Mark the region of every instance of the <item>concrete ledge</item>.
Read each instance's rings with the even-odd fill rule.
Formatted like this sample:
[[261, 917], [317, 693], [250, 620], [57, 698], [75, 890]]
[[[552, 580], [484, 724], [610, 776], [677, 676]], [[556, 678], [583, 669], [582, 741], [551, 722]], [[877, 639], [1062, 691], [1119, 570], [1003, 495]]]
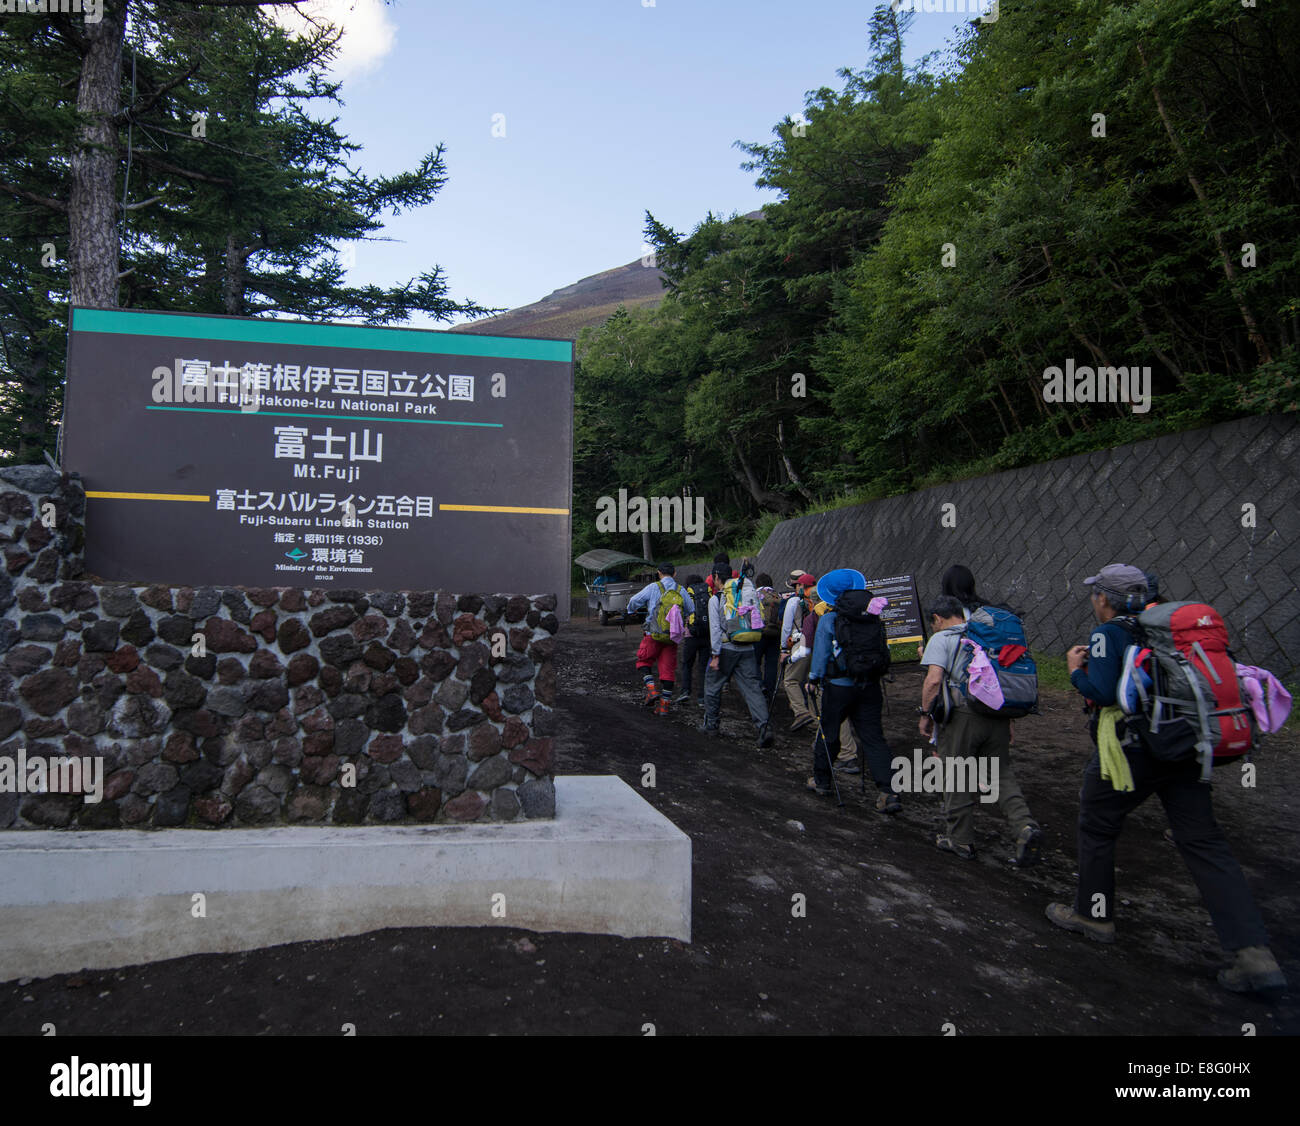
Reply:
[[[0, 833], [0, 981], [127, 965], [199, 953], [238, 951], [298, 941], [326, 939], [392, 927], [502, 925], [540, 931], [607, 933], [628, 937], [661, 936], [691, 941], [691, 841], [623, 781], [611, 776], [556, 777], [557, 816], [553, 821], [456, 826], [279, 827], [270, 829], [103, 831], [22, 830]], [[193, 915], [194, 894], [205, 896], [206, 918]]]

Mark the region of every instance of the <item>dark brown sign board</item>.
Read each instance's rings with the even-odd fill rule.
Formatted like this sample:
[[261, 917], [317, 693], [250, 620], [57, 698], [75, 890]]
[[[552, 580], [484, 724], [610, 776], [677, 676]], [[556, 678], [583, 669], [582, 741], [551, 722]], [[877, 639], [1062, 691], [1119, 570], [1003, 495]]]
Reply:
[[81, 474], [87, 491], [86, 568], [103, 580], [174, 585], [288, 586], [533, 594], [567, 592], [569, 583], [573, 394], [572, 341], [217, 316], [73, 308], [70, 317], [63, 443], [63, 468]]
[[881, 616], [889, 643], [904, 643], [925, 641], [922, 616], [914, 575], [909, 574], [878, 579], [867, 579], [865, 588], [874, 595], [882, 595], [888, 599], [888, 605]]

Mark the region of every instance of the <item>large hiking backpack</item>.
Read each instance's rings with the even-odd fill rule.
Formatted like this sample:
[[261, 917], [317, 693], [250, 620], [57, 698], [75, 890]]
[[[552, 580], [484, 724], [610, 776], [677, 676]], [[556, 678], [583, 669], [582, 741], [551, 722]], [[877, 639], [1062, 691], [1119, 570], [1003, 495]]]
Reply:
[[1214, 762], [1237, 758], [1249, 753], [1258, 743], [1255, 720], [1240, 683], [1236, 662], [1228, 646], [1227, 629], [1220, 615], [1208, 604], [1193, 602], [1160, 603], [1144, 611], [1135, 621], [1121, 623], [1135, 640], [1125, 651], [1117, 694], [1121, 710], [1131, 717], [1125, 725], [1135, 729], [1152, 756], [1171, 762], [1196, 757], [1202, 765], [1202, 779], [1209, 779]]
[[741, 602], [743, 595], [743, 579], [735, 578], [724, 582], [720, 596], [723, 600], [722, 607], [723, 630], [728, 640], [734, 643], [743, 644], [757, 642], [762, 636], [762, 613], [757, 603], [745, 604]]
[[[974, 713], [1008, 719], [1020, 718], [1037, 711], [1038, 693], [1036, 665], [1029, 653], [1022, 622], [1014, 613], [1002, 607], [982, 606], [971, 612], [949, 675], [952, 683], [962, 694], [964, 702]], [[970, 664], [977, 646], [985, 652], [993, 669], [1004, 700], [1001, 707], [994, 709], [969, 692]]]
[[760, 592], [759, 603], [763, 621], [762, 632], [762, 638], [776, 638], [780, 636], [781, 620], [784, 605], [780, 594], [771, 588], [765, 588]]
[[708, 612], [708, 606], [710, 595], [707, 586], [701, 582], [688, 587], [695, 609], [688, 617], [688, 625], [692, 636], [699, 640], [708, 639], [710, 631]]
[[868, 608], [873, 596], [867, 590], [852, 590], [840, 595], [835, 607], [834, 635], [837, 665], [842, 675], [852, 678], [856, 685], [862, 686], [880, 679], [889, 668], [891, 660], [885, 628], [879, 615], [868, 612]]
[[666, 588], [661, 580], [657, 585], [660, 591], [660, 596], [648, 636], [659, 642], [668, 642], [672, 641], [669, 623], [669, 614], [672, 607], [677, 606], [684, 622], [686, 612], [684, 599], [679, 588]]

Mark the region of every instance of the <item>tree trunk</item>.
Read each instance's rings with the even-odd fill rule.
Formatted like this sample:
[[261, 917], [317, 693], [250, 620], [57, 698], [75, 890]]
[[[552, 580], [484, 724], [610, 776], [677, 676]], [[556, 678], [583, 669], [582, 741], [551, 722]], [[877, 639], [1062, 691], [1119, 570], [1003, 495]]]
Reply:
[[121, 57], [127, 0], [105, 0], [101, 21], [85, 25], [84, 34], [87, 42], [78, 89], [77, 108], [82, 117], [70, 157], [71, 187], [69, 203], [70, 232], [69, 249], [70, 303], [76, 305], [99, 308], [116, 308], [120, 246], [117, 224], [116, 174], [118, 163], [116, 116], [121, 108]]

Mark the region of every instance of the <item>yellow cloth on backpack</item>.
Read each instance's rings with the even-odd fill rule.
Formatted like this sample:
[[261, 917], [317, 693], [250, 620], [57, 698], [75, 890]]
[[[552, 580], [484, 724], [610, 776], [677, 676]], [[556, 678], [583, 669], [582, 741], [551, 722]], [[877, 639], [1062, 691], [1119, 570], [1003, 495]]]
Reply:
[[823, 601], [819, 601], [814, 608], [814, 612], [819, 616], [824, 616], [831, 608], [828, 604]]
[[1116, 723], [1123, 713], [1118, 706], [1113, 705], [1101, 708], [1097, 731], [1097, 740], [1102, 778], [1110, 781], [1113, 789], [1119, 792], [1127, 792], [1135, 789], [1129, 764], [1116, 731]]

